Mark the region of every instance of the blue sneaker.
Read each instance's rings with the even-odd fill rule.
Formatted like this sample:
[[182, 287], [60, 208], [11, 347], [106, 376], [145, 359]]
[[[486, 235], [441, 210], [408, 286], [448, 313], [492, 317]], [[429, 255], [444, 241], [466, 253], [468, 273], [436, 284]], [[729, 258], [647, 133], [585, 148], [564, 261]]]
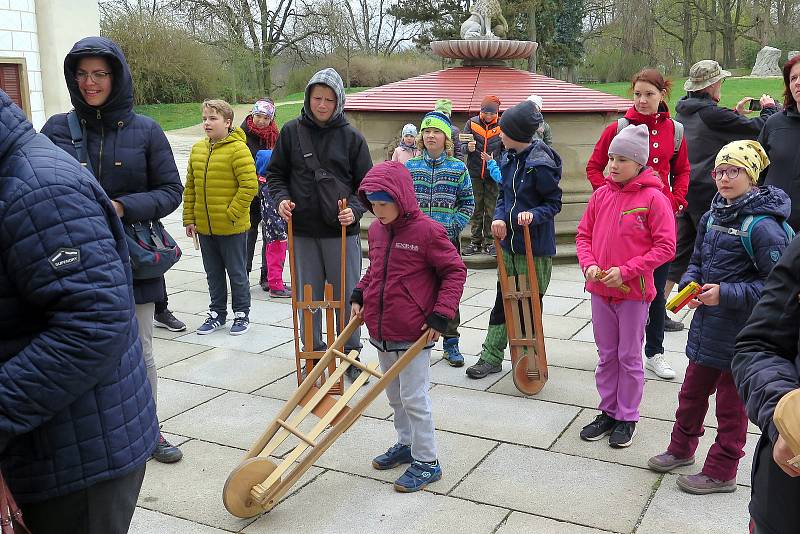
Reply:
[[438, 460], [430, 463], [414, 460], [402, 476], [395, 481], [394, 485], [394, 489], [399, 492], [415, 492], [423, 489], [428, 485], [441, 479], [442, 477], [442, 471]]
[[225, 323], [225, 317], [220, 315], [214, 311], [208, 312], [208, 317], [205, 321], [195, 332], [199, 335], [204, 335], [209, 334], [223, 327]]
[[452, 338], [448, 338], [443, 340], [444, 360], [445, 358], [452, 367], [460, 367], [464, 365], [464, 357], [460, 352], [458, 343], [460, 338], [454, 337]]
[[373, 459], [372, 464], [373, 468], [380, 470], [384, 470], [391, 469], [399, 465], [413, 462], [410, 446], [397, 443], [389, 448], [386, 453], [380, 455]]
[[243, 312], [234, 312], [234, 320], [229, 333], [234, 336], [238, 335], [242, 335], [248, 331], [250, 326], [249, 319], [247, 314]]

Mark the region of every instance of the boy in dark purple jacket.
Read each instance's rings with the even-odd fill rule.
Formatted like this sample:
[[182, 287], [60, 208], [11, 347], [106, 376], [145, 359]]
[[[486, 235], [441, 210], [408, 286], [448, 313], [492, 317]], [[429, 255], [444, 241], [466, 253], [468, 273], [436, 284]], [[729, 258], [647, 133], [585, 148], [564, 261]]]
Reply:
[[363, 317], [370, 335], [370, 342], [377, 348], [381, 367], [385, 373], [424, 331], [428, 329], [428, 344], [385, 390], [394, 414], [394, 422], [398, 435], [398, 442], [372, 461], [373, 467], [380, 470], [390, 469], [402, 464], [411, 464], [404, 474], [394, 482], [395, 490], [402, 492], [415, 492], [442, 478], [442, 472], [438, 461], [429, 393], [430, 381], [430, 350], [457, 311], [466, 279], [466, 268], [442, 226], [422, 213], [417, 203], [411, 175], [404, 165], [390, 160], [375, 166], [365, 175], [358, 192], [363, 204], [378, 217], [371, 225], [368, 232], [370, 265], [351, 295], [351, 314]]

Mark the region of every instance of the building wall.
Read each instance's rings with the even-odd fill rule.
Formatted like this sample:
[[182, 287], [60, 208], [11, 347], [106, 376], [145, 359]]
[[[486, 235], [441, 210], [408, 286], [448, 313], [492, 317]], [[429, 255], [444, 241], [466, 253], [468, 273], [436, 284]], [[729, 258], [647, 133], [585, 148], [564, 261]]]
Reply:
[[63, 61], [66, 54], [77, 40], [88, 35], [99, 35], [99, 14], [97, 0], [0, 0], [0, 58], [23, 58], [29, 97], [29, 115], [34, 127], [39, 129], [50, 115], [68, 110], [72, 107], [63, 77]]
[[46, 118], [43, 92], [36, 18], [34, 0], [0, 0], [0, 58], [25, 58], [24, 66], [29, 94], [29, 103], [30, 109], [26, 110], [35, 127], [40, 128], [44, 123]]
[[75, 43], [85, 36], [100, 35], [98, 1], [94, 0], [35, 0], [36, 8], [36, 19], [39, 31], [40, 60], [42, 68], [42, 83], [44, 99], [44, 110], [47, 117], [70, 110], [72, 106], [65, 83], [63, 67], [65, 57]]

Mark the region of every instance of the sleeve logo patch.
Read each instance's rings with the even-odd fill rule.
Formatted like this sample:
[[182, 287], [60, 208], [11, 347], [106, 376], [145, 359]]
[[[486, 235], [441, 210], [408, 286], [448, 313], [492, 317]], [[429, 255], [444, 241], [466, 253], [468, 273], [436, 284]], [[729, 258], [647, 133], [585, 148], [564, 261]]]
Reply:
[[80, 261], [80, 251], [76, 248], [60, 248], [57, 252], [49, 257], [49, 261], [54, 269], [60, 269]]

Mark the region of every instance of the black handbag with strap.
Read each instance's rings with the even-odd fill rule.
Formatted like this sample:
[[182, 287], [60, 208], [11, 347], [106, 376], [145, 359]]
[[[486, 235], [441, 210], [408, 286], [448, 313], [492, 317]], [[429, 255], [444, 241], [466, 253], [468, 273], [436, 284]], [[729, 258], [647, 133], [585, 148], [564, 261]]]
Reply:
[[[130, 256], [133, 279], [148, 279], [162, 277], [180, 258], [182, 253], [174, 238], [166, 231], [159, 219], [155, 219], [131, 224], [123, 224]], [[68, 123], [73, 144], [77, 153], [78, 161], [94, 175], [93, 169], [84, 140], [84, 133], [76, 113], [73, 109], [67, 115]]]
[[323, 222], [332, 227], [339, 228], [341, 224], [338, 219], [339, 211], [339, 200], [346, 199], [351, 195], [351, 188], [334, 174], [322, 167], [315, 153], [311, 142], [309, 130], [303, 125], [298, 123], [298, 133], [301, 150], [305, 163], [313, 173], [319, 198], [321, 215]]

